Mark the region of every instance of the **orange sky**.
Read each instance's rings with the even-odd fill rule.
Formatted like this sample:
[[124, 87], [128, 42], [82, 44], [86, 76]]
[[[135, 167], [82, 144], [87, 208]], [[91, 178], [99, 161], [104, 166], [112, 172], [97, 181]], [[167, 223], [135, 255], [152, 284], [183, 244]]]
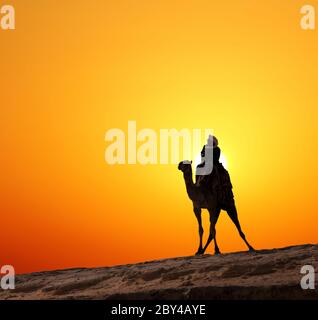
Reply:
[[[318, 31], [304, 31], [299, 27], [300, 9], [304, 1], [250, 0], [194, 1], [184, 0], [138, 1], [70, 0], [63, 3], [51, 0], [9, 1], [16, 8], [16, 31], [0, 31], [0, 104], [1, 108], [0, 127], [0, 191], [1, 237], [0, 264], [12, 264], [18, 273], [81, 266], [100, 266], [194, 254], [198, 244], [197, 226], [191, 203], [186, 194], [182, 176], [175, 165], [134, 165], [110, 166], [103, 160], [107, 144], [104, 140], [105, 131], [113, 127], [127, 130], [127, 120], [136, 120], [138, 129], [145, 128], [212, 128], [219, 140], [221, 149], [227, 158], [241, 223], [250, 242], [258, 249], [318, 241], [317, 230], [316, 194], [318, 177], [317, 164]], [[220, 250], [224, 252], [246, 249], [227, 215], [223, 213], [217, 226]], [[205, 228], [208, 231], [208, 214], [204, 212]]]

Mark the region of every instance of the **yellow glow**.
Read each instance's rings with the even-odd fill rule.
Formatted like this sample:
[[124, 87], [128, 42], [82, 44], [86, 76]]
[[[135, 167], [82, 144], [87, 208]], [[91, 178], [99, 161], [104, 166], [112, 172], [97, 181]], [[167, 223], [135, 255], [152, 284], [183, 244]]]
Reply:
[[[83, 266], [99, 266], [194, 254], [198, 241], [197, 222], [185, 189], [183, 177], [176, 165], [131, 165], [111, 166], [105, 163], [105, 132], [113, 127], [126, 130], [128, 120], [136, 120], [138, 128], [151, 128], [157, 132], [162, 128], [211, 128], [218, 139], [223, 155], [222, 161], [229, 169], [241, 225], [248, 239], [257, 249], [283, 246], [299, 243], [313, 243], [318, 241], [317, 189], [318, 137], [318, 31], [300, 29], [300, 9], [305, 0], [201, 0], [104, 0], [33, 1], [9, 0], [16, 10], [16, 30], [5, 31], [0, 29], [0, 85], [1, 95], [0, 138], [1, 198], [0, 203], [2, 238], [11, 242], [0, 249], [0, 262], [11, 264], [20, 272]], [[226, 214], [221, 214], [217, 227], [218, 241], [222, 252], [247, 249]], [[202, 219], [209, 221], [205, 210]]]
[[227, 159], [223, 153], [221, 153], [220, 157], [220, 161], [226, 170], [227, 168], [228, 170], [228, 163]]

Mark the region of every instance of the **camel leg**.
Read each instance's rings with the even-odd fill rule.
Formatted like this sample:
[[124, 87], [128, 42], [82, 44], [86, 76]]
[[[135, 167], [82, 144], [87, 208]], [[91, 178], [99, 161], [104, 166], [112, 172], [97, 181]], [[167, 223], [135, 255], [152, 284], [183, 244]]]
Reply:
[[233, 204], [226, 210], [229, 216], [235, 225], [238, 231], [240, 236], [246, 244], [248, 247], [250, 251], [255, 251], [253, 247], [250, 245], [245, 236], [245, 235], [242, 230], [240, 225], [239, 221], [235, 204]]
[[216, 235], [216, 229], [215, 231], [214, 241], [215, 253], [216, 255], [221, 253], [217, 244]]
[[[213, 239], [215, 240], [216, 232], [215, 226], [217, 222], [220, 212], [220, 210], [216, 210], [208, 209], [210, 216], [210, 233], [207, 241], [203, 249], [203, 253], [205, 252], [208, 246]], [[215, 241], [216, 247], [217, 245]]]
[[203, 229], [202, 225], [201, 212], [201, 208], [195, 207], [194, 208], [194, 212], [198, 222], [199, 230], [199, 247], [196, 253], [196, 255], [202, 254], [203, 253], [202, 244], [202, 239], [204, 230]]
[[[216, 236], [216, 230], [215, 228], [214, 244], [215, 252], [214, 252], [217, 256], [217, 254], [221, 254], [221, 253], [218, 246]], [[217, 222], [218, 218], [220, 214], [221, 209], [218, 208], [216, 212], [217, 217], [216, 220], [216, 224]]]

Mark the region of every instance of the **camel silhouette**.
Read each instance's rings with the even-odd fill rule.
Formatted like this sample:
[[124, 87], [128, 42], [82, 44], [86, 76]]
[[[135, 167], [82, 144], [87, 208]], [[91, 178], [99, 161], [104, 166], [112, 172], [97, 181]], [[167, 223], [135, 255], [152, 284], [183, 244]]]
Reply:
[[[186, 160], [179, 163], [178, 168], [181, 172], [182, 170], [188, 196], [193, 203], [193, 210], [198, 222], [199, 230], [199, 247], [196, 253], [196, 255], [204, 254], [211, 241], [214, 240], [215, 248], [215, 254], [219, 254], [220, 252], [216, 239], [216, 226], [221, 210], [225, 210], [236, 227], [240, 236], [248, 247], [250, 251], [254, 251], [254, 249], [248, 242], [242, 230], [240, 225], [232, 192], [225, 197], [227, 197], [226, 201], [222, 200], [221, 199], [217, 191], [217, 187], [218, 182], [215, 176], [215, 171], [214, 167], [210, 175], [212, 183], [207, 187], [207, 185], [198, 185], [193, 182], [191, 161]], [[210, 234], [204, 247], [202, 247], [202, 239], [204, 230], [202, 226], [201, 209], [207, 209], [210, 217]]]

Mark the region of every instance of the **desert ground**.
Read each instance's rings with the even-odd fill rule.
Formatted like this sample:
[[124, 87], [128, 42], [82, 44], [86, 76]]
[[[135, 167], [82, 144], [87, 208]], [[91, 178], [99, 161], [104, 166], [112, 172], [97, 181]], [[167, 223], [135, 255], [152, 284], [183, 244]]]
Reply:
[[225, 299], [318, 299], [318, 289], [312, 290], [303, 290], [300, 285], [301, 274], [300, 270], [303, 265], [309, 264], [318, 270], [318, 245], [300, 245], [276, 249], [260, 250], [254, 253], [246, 252], [240, 252], [216, 255], [186, 256], [124, 265], [95, 268], [78, 268], [26, 274], [16, 276], [16, 290], [0, 290], [0, 299], [28, 300], [39, 299], [109, 299], [113, 300], [120, 299]]

